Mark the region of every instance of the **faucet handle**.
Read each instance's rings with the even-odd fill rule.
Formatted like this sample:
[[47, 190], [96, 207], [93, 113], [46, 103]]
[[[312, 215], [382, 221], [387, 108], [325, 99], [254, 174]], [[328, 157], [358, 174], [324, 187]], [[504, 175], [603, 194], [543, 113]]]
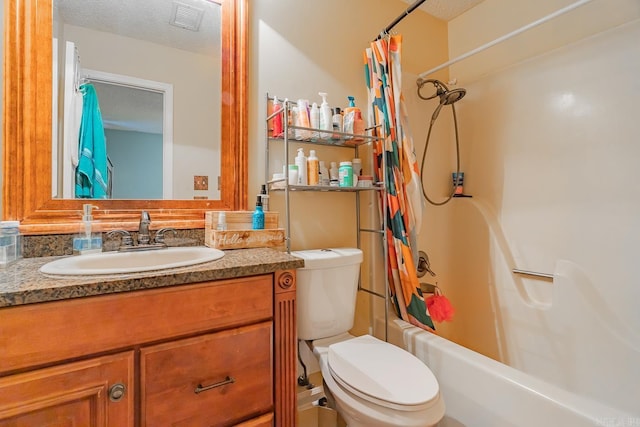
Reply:
[[119, 234], [122, 236], [121, 242], [121, 246], [133, 246], [133, 240], [131, 235], [128, 231], [124, 230], [113, 230], [106, 233], [107, 237], [112, 237]]
[[156, 244], [165, 244], [165, 233], [170, 232], [172, 232], [175, 237], [177, 234], [177, 230], [173, 228], [162, 228], [158, 230], [157, 231], [155, 235], [154, 240]]

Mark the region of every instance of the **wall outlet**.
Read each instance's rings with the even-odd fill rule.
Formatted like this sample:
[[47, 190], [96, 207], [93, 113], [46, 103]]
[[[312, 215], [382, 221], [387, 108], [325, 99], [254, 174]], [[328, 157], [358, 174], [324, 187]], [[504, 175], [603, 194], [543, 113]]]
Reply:
[[194, 190], [208, 190], [208, 176], [194, 176]]

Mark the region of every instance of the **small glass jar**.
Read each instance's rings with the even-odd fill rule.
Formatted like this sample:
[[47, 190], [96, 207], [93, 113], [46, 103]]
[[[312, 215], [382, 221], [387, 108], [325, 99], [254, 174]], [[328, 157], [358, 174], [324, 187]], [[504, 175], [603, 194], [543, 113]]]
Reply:
[[0, 268], [5, 267], [19, 259], [22, 258], [22, 237], [19, 230], [19, 221], [0, 221]]

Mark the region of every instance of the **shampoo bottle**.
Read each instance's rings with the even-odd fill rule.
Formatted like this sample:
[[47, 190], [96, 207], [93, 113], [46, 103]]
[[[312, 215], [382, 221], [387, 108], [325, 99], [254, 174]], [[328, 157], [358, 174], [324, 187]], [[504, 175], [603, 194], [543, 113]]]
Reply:
[[316, 154], [315, 150], [310, 150], [310, 154], [307, 161], [307, 169], [308, 185], [319, 185], [319, 160]]
[[[354, 134], [354, 126], [356, 111], [360, 111], [358, 107], [356, 107], [355, 102], [355, 98], [352, 96], [348, 96], [349, 105], [344, 111], [344, 117], [343, 128], [345, 133]], [[349, 137], [346, 138], [349, 139]]]
[[73, 254], [80, 255], [89, 253], [102, 252], [102, 240], [101, 233], [97, 233], [92, 231], [93, 221], [92, 210], [95, 206], [88, 204], [83, 204], [83, 208], [82, 223], [78, 235], [73, 238]]
[[295, 163], [298, 167], [298, 185], [308, 185], [307, 174], [307, 159], [304, 154], [303, 148], [298, 148], [298, 154], [295, 159]]
[[[353, 125], [353, 133], [356, 135], [364, 135], [365, 133], [365, 128], [364, 121], [361, 116], [361, 111], [356, 109], [355, 114], [355, 119]], [[362, 141], [365, 139], [360, 136], [355, 136], [353, 141]]]
[[[320, 121], [321, 119], [320, 110], [317, 104], [318, 103], [313, 102], [312, 105], [310, 112], [310, 127], [314, 129], [320, 129]], [[312, 138], [317, 138], [321, 135], [317, 132], [315, 131], [311, 133]]]
[[264, 214], [260, 196], [258, 195], [256, 203], [256, 207], [254, 212], [252, 216], [252, 229], [257, 230], [264, 229]]
[[272, 127], [272, 135], [275, 139], [281, 136], [283, 132], [283, 121], [282, 106], [276, 97], [274, 97], [273, 106], [273, 111], [275, 115], [273, 118]]
[[[306, 128], [310, 128], [310, 121], [308, 107], [308, 100], [299, 99], [297, 105], [298, 121], [297, 126]], [[311, 137], [311, 132], [307, 130], [301, 130], [300, 133], [301, 139], [307, 139]]]
[[[320, 108], [320, 129], [329, 131], [333, 130], [333, 120], [331, 110], [327, 101], [327, 93], [323, 92], [319, 92], [319, 94], [322, 98], [322, 102]], [[331, 137], [331, 133], [322, 133], [320, 137], [327, 139]]]
[[326, 166], [324, 161], [319, 161], [319, 184], [322, 186], [328, 186], [330, 185], [330, 181], [329, 172]]

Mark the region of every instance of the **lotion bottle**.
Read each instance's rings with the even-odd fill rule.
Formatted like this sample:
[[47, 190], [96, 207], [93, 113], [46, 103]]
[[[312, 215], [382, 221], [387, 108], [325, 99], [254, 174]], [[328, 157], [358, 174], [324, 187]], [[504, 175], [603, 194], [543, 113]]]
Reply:
[[316, 186], [319, 185], [319, 160], [317, 156], [315, 150], [310, 150], [310, 154], [307, 161], [307, 169], [308, 185], [312, 185]]
[[[310, 112], [310, 127], [314, 129], [320, 129], [321, 113], [317, 103], [313, 102], [312, 105]], [[321, 135], [318, 132], [314, 131], [311, 135], [312, 138], [317, 138]]]
[[[319, 94], [322, 98], [322, 102], [320, 108], [320, 129], [329, 131], [333, 130], [333, 120], [331, 110], [327, 101], [327, 93], [323, 92], [319, 92]], [[327, 139], [331, 136], [331, 133], [322, 133], [320, 137]]]
[[298, 148], [298, 154], [295, 159], [295, 163], [298, 167], [298, 185], [308, 185], [307, 170], [307, 158], [305, 157], [303, 148]]

